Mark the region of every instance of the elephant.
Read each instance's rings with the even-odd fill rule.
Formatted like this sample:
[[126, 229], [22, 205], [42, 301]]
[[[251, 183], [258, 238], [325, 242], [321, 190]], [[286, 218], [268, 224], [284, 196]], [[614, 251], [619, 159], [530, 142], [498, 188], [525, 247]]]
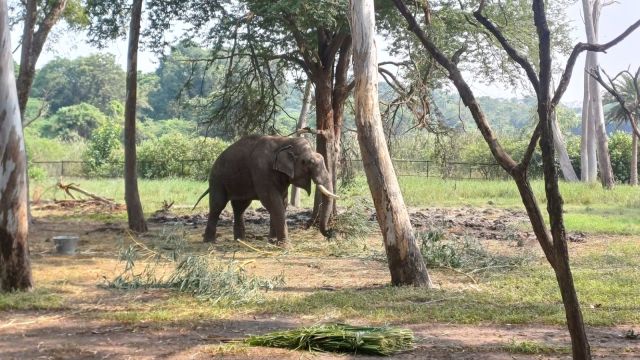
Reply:
[[209, 175], [209, 188], [199, 197], [197, 204], [208, 192], [210, 212], [203, 238], [204, 242], [216, 242], [216, 229], [220, 214], [230, 200], [233, 209], [234, 217], [234, 239], [245, 239], [244, 212], [253, 200], [259, 200], [270, 214], [270, 238], [275, 237], [278, 245], [286, 245], [288, 234], [285, 215], [289, 185], [292, 184], [305, 190], [310, 195], [312, 180], [322, 193], [322, 205], [319, 212], [319, 230], [326, 237], [331, 237], [332, 233], [328, 226], [333, 207], [333, 202], [337, 197], [333, 192], [332, 179], [325, 165], [323, 156], [312, 149], [308, 140], [298, 137], [267, 136], [251, 135], [242, 138], [225, 149], [214, 162]]

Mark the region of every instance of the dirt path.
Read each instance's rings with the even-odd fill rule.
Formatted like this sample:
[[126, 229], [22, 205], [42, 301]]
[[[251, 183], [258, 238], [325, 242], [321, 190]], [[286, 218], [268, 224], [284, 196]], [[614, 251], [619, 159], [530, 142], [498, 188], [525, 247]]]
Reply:
[[[305, 358], [324, 359], [367, 358], [380, 359], [376, 357], [324, 354], [310, 354], [305, 352], [263, 348], [249, 348], [229, 344], [229, 340], [240, 339], [247, 335], [289, 328], [302, 325], [298, 318], [255, 317], [185, 323], [162, 327], [143, 324], [132, 325], [113, 322], [88, 320], [68, 312], [8, 312], [0, 314], [0, 351], [2, 359], [195, 359], [221, 357], [235, 359], [296, 359]], [[542, 343], [554, 348], [567, 347], [568, 339], [565, 328], [542, 326], [470, 326], [439, 324], [420, 324], [407, 326], [414, 331], [417, 341], [415, 350], [392, 358], [401, 359], [570, 359], [570, 355], [525, 355], [506, 352], [503, 347], [509, 343], [531, 342]], [[590, 328], [588, 331], [595, 358], [616, 359], [635, 359], [640, 353], [640, 342], [623, 339], [624, 328]]]

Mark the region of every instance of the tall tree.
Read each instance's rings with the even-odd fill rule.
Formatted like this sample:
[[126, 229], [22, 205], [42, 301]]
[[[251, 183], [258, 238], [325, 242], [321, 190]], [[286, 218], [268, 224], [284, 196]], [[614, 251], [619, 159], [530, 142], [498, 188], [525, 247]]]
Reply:
[[147, 232], [147, 227], [138, 191], [136, 159], [136, 111], [137, 89], [137, 58], [140, 33], [143, 0], [133, 0], [131, 12], [127, 65], [127, 69], [124, 135], [125, 161], [124, 175], [125, 181], [125, 199], [127, 207], [127, 211], [129, 228], [137, 232]]
[[[298, 132], [297, 136], [305, 136], [301, 133], [302, 129], [307, 128], [307, 116], [311, 101], [311, 83], [308, 79], [305, 83], [305, 86], [302, 100], [302, 104], [298, 120], [296, 127], [296, 131]], [[300, 207], [300, 188], [292, 186], [290, 198], [290, 204], [296, 207]]]
[[[405, 18], [411, 31], [417, 36], [427, 52], [447, 73], [473, 117], [495, 159], [509, 174], [515, 181], [536, 236], [548, 261], [554, 270], [560, 289], [571, 339], [574, 359], [592, 359], [570, 267], [566, 235], [563, 218], [563, 202], [559, 189], [557, 169], [555, 165], [555, 153], [553, 144], [552, 115], [568, 85], [575, 62], [579, 54], [584, 51], [604, 51], [617, 43], [640, 26], [640, 19], [617, 38], [604, 45], [578, 43], [574, 48], [569, 58], [557, 88], [552, 93], [552, 53], [551, 40], [552, 36], [547, 19], [544, 0], [533, 0], [531, 4], [535, 29], [538, 35], [538, 59], [535, 67], [527, 58], [484, 13], [486, 5], [485, 0], [481, 0], [478, 9], [473, 12], [473, 17], [498, 40], [505, 51], [525, 72], [537, 96], [538, 124], [533, 133], [523, 159], [518, 163], [507, 153], [496, 136], [470, 87], [464, 78], [458, 64], [463, 50], [456, 51], [452, 56], [446, 55], [429, 37], [414, 15], [419, 12], [410, 11], [402, 0], [392, 0]], [[534, 150], [539, 140], [542, 153], [547, 210], [550, 226], [549, 232], [528, 179], [528, 170]], [[500, 9], [489, 4], [487, 12], [493, 14]]]
[[375, 42], [375, 16], [373, 0], [350, 0], [350, 20], [353, 43], [353, 67], [355, 79], [355, 117], [362, 160], [376, 211], [377, 219], [382, 233], [393, 285], [432, 286], [425, 264], [415, 240], [414, 233], [391, 160], [387, 146], [381, 120], [378, 97], [378, 75], [377, 48]]
[[608, 105], [612, 105], [607, 112], [608, 117], [613, 121], [620, 123], [628, 121], [632, 129], [632, 154], [630, 166], [630, 176], [629, 181], [631, 185], [638, 185], [638, 140], [640, 137], [640, 131], [638, 122], [640, 119], [640, 69], [639, 67], [634, 76], [628, 71], [623, 71], [619, 73], [612, 79], [603, 71], [608, 81], [603, 79], [599, 69], [591, 70], [590, 75], [607, 90], [610, 96], [607, 98]]
[[[587, 127], [587, 139], [583, 138], [582, 141], [587, 141], [587, 144], [595, 138], [596, 148], [596, 157], [603, 186], [607, 188], [613, 188], [614, 182], [613, 171], [609, 154], [608, 144], [602, 102], [597, 81], [591, 77], [585, 76], [587, 83], [588, 91], [585, 91], [584, 97], [589, 101], [583, 101], [583, 105], [587, 102], [587, 111], [583, 110], [583, 127]], [[599, 19], [603, 5], [602, 0], [582, 0], [587, 41], [592, 44], [598, 43], [598, 29]], [[587, 53], [587, 59], [585, 63], [585, 71], [588, 72], [598, 67], [598, 57], [597, 52], [591, 51]], [[588, 157], [586, 165], [590, 166], [587, 181], [595, 181], [593, 164], [595, 159], [591, 158], [593, 150], [589, 151], [589, 145], [587, 145], [587, 153], [582, 155]], [[585, 120], [584, 115], [588, 115], [588, 120]], [[590, 130], [594, 130], [593, 134]]]
[[0, 291], [28, 290], [33, 287], [33, 283], [30, 264], [28, 242], [27, 192], [26, 171], [27, 164], [19, 105], [14, 74], [12, 54], [7, 1], [0, 0], [0, 100], [0, 134], [0, 189]]
[[18, 16], [23, 19], [23, 31], [21, 41], [21, 46], [20, 67], [17, 82], [17, 86], [18, 96], [21, 114], [24, 114], [35, 75], [35, 70], [37, 62], [42, 52], [45, 43], [52, 29], [62, 18], [66, 19], [68, 24], [72, 27], [76, 27], [83, 26], [86, 22], [82, 8], [79, 1], [75, 0], [26, 0], [21, 2]]
[[94, 106], [104, 113], [108, 113], [113, 100], [123, 103], [125, 99], [125, 90], [122, 85], [126, 78], [125, 72], [117, 62], [115, 56], [111, 54], [93, 54], [73, 59], [57, 58], [44, 65], [37, 73], [33, 82], [31, 96], [47, 100], [50, 112], [56, 112], [60, 108], [79, 104], [83, 102]]

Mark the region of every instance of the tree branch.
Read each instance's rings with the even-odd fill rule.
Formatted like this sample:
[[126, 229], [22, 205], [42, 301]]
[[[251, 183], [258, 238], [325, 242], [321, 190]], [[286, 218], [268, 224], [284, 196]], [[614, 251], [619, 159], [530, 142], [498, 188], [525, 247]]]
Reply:
[[[627, 116], [634, 132], [636, 136], [640, 138], [640, 131], [637, 126], [635, 117], [631, 109], [628, 108], [624, 99], [620, 94], [615, 85], [615, 79], [625, 72], [621, 72], [612, 79], [603, 71], [609, 82], [609, 85], [605, 82], [600, 73], [600, 68], [596, 68], [586, 72], [594, 79], [618, 101], [618, 102]], [[636, 80], [632, 77], [632, 81]]]
[[487, 18], [482, 15], [482, 10], [484, 6], [484, 0], [483, 0], [478, 9], [473, 14], [477, 21], [481, 23], [487, 30], [489, 30], [500, 43], [509, 56], [524, 69], [537, 94], [539, 90], [539, 80], [533, 67], [526, 58], [526, 57], [514, 48], [508, 41], [499, 29]]
[[624, 39], [639, 27], [640, 27], [640, 20], [638, 20], [618, 36], [609, 42], [604, 44], [596, 44], [580, 43], [576, 44], [569, 57], [565, 69], [555, 93], [555, 95], [552, 100], [552, 104], [553, 106], [557, 105], [567, 88], [571, 78], [573, 69], [578, 56], [584, 51], [604, 52]]

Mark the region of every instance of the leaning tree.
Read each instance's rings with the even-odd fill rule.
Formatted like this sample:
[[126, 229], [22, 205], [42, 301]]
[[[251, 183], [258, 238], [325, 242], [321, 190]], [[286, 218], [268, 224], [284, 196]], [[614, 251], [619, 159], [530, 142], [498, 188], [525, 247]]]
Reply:
[[375, 39], [375, 17], [373, 0], [350, 0], [350, 23], [353, 36], [353, 67], [355, 79], [355, 117], [362, 161], [376, 211], [376, 217], [382, 233], [393, 285], [433, 286], [419, 249], [416, 243], [414, 233], [387, 147], [380, 114], [378, 96], [378, 72], [377, 51]]
[[27, 238], [28, 234], [27, 196], [26, 170], [27, 164], [19, 105], [14, 74], [7, 4], [6, 0], [0, 0], [0, 99], [0, 131], [0, 291], [29, 290], [33, 286]]
[[[590, 359], [591, 355], [570, 267], [566, 234], [563, 217], [563, 202], [559, 189], [553, 142], [552, 114], [568, 86], [577, 57], [584, 51], [604, 51], [619, 42], [640, 26], [640, 20], [635, 23], [622, 34], [610, 42], [602, 45], [579, 43], [573, 48], [555, 92], [552, 88], [552, 34], [550, 30], [544, 0], [533, 0], [531, 5], [535, 30], [538, 36], [538, 55], [534, 62], [527, 58], [514, 42], [507, 37], [496, 24], [485, 15], [499, 13], [500, 4], [491, 3], [481, 0], [477, 9], [472, 13], [475, 20], [497, 39], [511, 59], [520, 66], [525, 73], [536, 94], [538, 122], [522, 159], [518, 163], [506, 152], [496, 135], [459, 67], [461, 56], [466, 49], [461, 48], [451, 56], [442, 51], [430, 38], [428, 26], [421, 26], [415, 14], [402, 0], [392, 0], [406, 20], [410, 30], [417, 36], [426, 51], [444, 70], [459, 93], [496, 160], [515, 182], [537, 238], [547, 259], [554, 270], [559, 286], [565, 310], [567, 322], [571, 338], [574, 359]], [[546, 225], [541, 211], [528, 179], [528, 171], [533, 153], [538, 143], [541, 149], [543, 165], [547, 211], [550, 229]]]

